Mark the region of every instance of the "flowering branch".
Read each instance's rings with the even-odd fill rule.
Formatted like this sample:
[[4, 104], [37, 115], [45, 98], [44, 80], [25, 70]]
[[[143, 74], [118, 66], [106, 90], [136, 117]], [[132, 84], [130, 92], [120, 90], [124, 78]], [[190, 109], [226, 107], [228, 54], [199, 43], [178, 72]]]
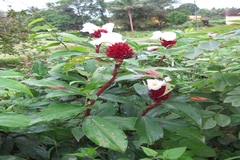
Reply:
[[144, 115], [150, 110], [156, 107], [161, 104], [161, 101], [157, 101], [155, 104], [151, 105], [150, 105], [142, 112], [142, 116], [146, 116]]
[[[121, 61], [117, 61], [120, 63], [115, 64], [115, 67], [112, 74], [112, 78], [101, 87], [96, 94], [98, 96], [99, 96], [113, 83], [116, 78], [116, 77], [118, 73], [118, 71], [117, 71], [120, 67], [123, 61], [122, 59]], [[88, 108], [85, 112], [85, 117], [90, 115], [90, 111], [92, 110]], [[89, 106], [92, 106], [95, 102], [95, 100], [90, 100], [90, 102]]]

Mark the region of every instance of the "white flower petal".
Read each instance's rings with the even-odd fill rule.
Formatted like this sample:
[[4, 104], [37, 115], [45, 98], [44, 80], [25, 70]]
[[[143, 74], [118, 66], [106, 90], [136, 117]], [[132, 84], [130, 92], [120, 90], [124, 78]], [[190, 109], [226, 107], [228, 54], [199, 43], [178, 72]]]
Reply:
[[161, 31], [157, 31], [153, 32], [153, 36], [149, 39], [159, 39], [161, 37], [162, 33]]
[[167, 82], [169, 82], [173, 80], [168, 76], [163, 79]]
[[147, 47], [148, 52], [149, 51], [152, 51], [158, 49], [160, 47], [158, 46], [151, 46]]
[[176, 40], [176, 33], [174, 32], [164, 32], [163, 34], [162, 32], [161, 39], [162, 39], [166, 41], [171, 41]]
[[113, 32], [111, 33], [101, 33], [101, 37], [95, 40], [89, 42], [94, 45], [100, 45], [102, 43], [106, 43], [108, 45], [112, 45], [119, 42], [126, 42], [122, 40], [122, 35], [118, 33]]
[[95, 32], [98, 28], [99, 30], [99, 27], [91, 23], [87, 23], [83, 24], [83, 29], [79, 31], [84, 32], [89, 32], [90, 34], [94, 33], [94, 30]]
[[101, 45], [99, 44], [103, 43], [103, 42], [100, 38], [95, 40], [90, 41], [91, 44], [96, 46], [97, 45]]
[[114, 27], [114, 23], [106, 23], [106, 24], [102, 26], [102, 29], [104, 29], [109, 33], [111, 33], [112, 32]]
[[122, 35], [118, 33], [113, 32], [111, 33], [102, 33], [100, 38], [104, 41], [102, 42], [109, 44], [107, 45], [111, 45], [119, 42], [124, 42], [122, 39]]
[[147, 85], [149, 90], [156, 90], [160, 89], [163, 85], [166, 85], [166, 82], [165, 81], [161, 81], [156, 79], [147, 79]]

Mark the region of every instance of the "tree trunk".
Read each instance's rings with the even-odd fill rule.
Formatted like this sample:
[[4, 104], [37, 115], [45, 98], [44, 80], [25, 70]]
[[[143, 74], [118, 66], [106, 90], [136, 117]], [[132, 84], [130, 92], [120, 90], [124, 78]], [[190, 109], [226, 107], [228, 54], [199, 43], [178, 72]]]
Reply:
[[129, 7], [127, 10], [130, 23], [131, 31], [134, 32], [133, 23], [132, 21], [131, 10]]

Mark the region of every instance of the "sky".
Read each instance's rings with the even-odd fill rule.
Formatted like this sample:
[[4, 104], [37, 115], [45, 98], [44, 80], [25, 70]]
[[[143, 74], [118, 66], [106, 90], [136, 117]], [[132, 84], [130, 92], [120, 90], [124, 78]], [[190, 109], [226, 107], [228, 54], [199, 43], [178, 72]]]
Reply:
[[[8, 9], [8, 5], [11, 5], [13, 9], [17, 11], [21, 11], [22, 9], [26, 9], [32, 6], [38, 7], [39, 8], [43, 8], [47, 5], [44, 5], [48, 2], [55, 2], [59, 0], [0, 0], [0, 10], [7, 11]], [[212, 9], [213, 7], [218, 8], [228, 8], [226, 7], [232, 8], [230, 7], [240, 8], [240, 0], [195, 0], [196, 1], [196, 5], [200, 8], [203, 8]], [[194, 3], [194, 0], [178, 0], [180, 1], [180, 4], [189, 3]], [[107, 1], [113, 1], [111, 0], [104, 0]]]

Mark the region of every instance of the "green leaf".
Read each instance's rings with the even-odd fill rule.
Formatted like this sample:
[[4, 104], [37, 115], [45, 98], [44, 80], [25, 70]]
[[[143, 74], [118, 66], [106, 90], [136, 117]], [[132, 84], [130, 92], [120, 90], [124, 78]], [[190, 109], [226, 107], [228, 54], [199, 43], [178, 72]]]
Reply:
[[49, 73], [52, 77], [56, 77], [62, 80], [74, 81], [71, 83], [75, 82], [76, 83], [86, 84], [87, 83], [85, 78], [82, 76], [77, 72], [73, 72], [71, 71], [67, 73], [69, 74], [67, 74], [61, 70], [50, 70]]
[[85, 96], [87, 95], [82, 92], [71, 91], [59, 90], [53, 90], [53, 91], [47, 94], [46, 97], [46, 98], [61, 97], [69, 96], [80, 95]]
[[111, 116], [116, 114], [118, 112], [119, 108], [118, 104], [113, 102], [107, 101], [108, 102], [98, 103], [98, 102], [93, 105], [92, 107], [97, 107], [93, 109], [92, 110], [91, 112], [93, 116], [94, 115], [101, 117], [107, 116]]
[[0, 126], [9, 127], [25, 127], [30, 125], [31, 119], [27, 116], [19, 114], [11, 113], [0, 113]]
[[112, 78], [112, 73], [113, 69], [112, 66], [103, 66], [98, 68], [97, 68], [92, 75], [92, 77], [90, 79], [92, 84], [96, 84], [97, 87], [99, 87], [106, 83], [108, 80]]
[[73, 34], [68, 34], [70, 33], [61, 32], [63, 33], [59, 33], [55, 34], [59, 37], [57, 38], [64, 42], [68, 42], [72, 43], [81, 44], [81, 38], [78, 37]]
[[33, 157], [37, 159], [49, 159], [47, 150], [46, 149], [40, 142], [34, 139], [28, 138], [29, 137], [19, 136], [21, 137], [16, 137], [15, 139], [15, 143], [17, 147], [21, 152], [24, 155], [28, 155], [29, 157]]
[[75, 153], [70, 155], [74, 155], [80, 157], [89, 157], [87, 158], [92, 157], [93, 158], [97, 153], [97, 151], [95, 151], [99, 148], [96, 147], [94, 148], [81, 148], [81, 153]]
[[28, 28], [29, 27], [38, 22], [40, 22], [44, 20], [44, 18], [40, 17], [42, 18], [38, 18], [32, 21], [28, 24]]
[[48, 69], [47, 71], [47, 66], [43, 63], [37, 60], [37, 61], [34, 62], [32, 68], [33, 73], [37, 74], [37, 77], [40, 78], [44, 77], [47, 73]]
[[82, 127], [85, 134], [89, 139], [98, 145], [109, 149], [124, 153], [126, 151], [128, 144], [127, 138], [123, 131], [117, 127], [114, 123], [108, 121], [100, 117], [94, 116], [89, 116], [85, 118], [85, 119]]
[[3, 78], [0, 77], [0, 88], [4, 88], [13, 90], [17, 92], [22, 92], [27, 94], [31, 96], [33, 96], [33, 95], [29, 89], [24, 85], [17, 81], [9, 79]]
[[114, 102], [127, 103], [131, 103], [129, 104], [134, 103], [130, 101], [128, 97], [124, 96], [122, 96], [111, 94], [101, 94], [99, 97], [103, 99], [104, 99]]
[[174, 109], [181, 112], [180, 115], [182, 114], [187, 117], [194, 121], [194, 122], [200, 126], [202, 125], [202, 120], [201, 115], [199, 111], [200, 110], [198, 110], [189, 104], [182, 102], [173, 102], [167, 101], [169, 102], [165, 102], [164, 105], [170, 107], [168, 108]]
[[144, 142], [150, 145], [154, 143], [157, 140], [163, 137], [163, 130], [159, 123], [153, 118], [148, 117], [144, 116], [140, 116], [136, 122], [135, 126], [137, 134], [140, 136], [140, 141]]
[[207, 42], [203, 42], [198, 45], [199, 48], [206, 50], [212, 50], [210, 51], [217, 49], [221, 44], [217, 41], [211, 41]]
[[163, 156], [168, 159], [176, 159], [180, 157], [186, 150], [186, 147], [177, 147], [179, 148], [175, 148], [167, 150], [163, 152]]
[[215, 127], [217, 123], [216, 122], [213, 118], [209, 118], [204, 122], [203, 123], [202, 129], [210, 129]]
[[69, 51], [59, 51], [52, 54], [51, 54], [49, 58], [50, 60], [55, 59], [61, 57], [69, 57], [74, 55], [77, 56], [84, 56], [82, 55], [87, 56], [87, 50], [84, 50], [85, 48], [84, 49], [83, 47], [83, 52]]
[[97, 60], [93, 59], [89, 60], [87, 60], [83, 63], [84, 71], [86, 71], [88, 73], [94, 73], [95, 72], [97, 68], [96, 63], [97, 65]]
[[155, 150], [141, 146], [141, 147], [146, 155], [149, 156], [155, 157], [155, 156], [159, 153], [155, 151]]
[[71, 117], [81, 113], [85, 111], [86, 108], [85, 107], [77, 106], [69, 104], [55, 104], [51, 105], [47, 108], [41, 111], [42, 112], [37, 112], [36, 115], [38, 118], [35, 119], [31, 122], [32, 124], [43, 121], [50, 121], [54, 119], [59, 119]]
[[231, 103], [232, 105], [232, 106], [236, 107], [240, 107], [240, 95], [236, 96], [231, 96], [227, 97], [224, 101], [224, 103]]
[[77, 64], [81, 64], [85, 61], [87, 60], [99, 58], [99, 56], [97, 55], [80, 55], [82, 56], [78, 56], [73, 58], [67, 63], [66, 64], [64, 68], [65, 72], [68, 72], [71, 68]]
[[14, 156], [0, 156], [0, 160], [27, 160], [25, 158], [21, 158]]
[[193, 48], [192, 48], [184, 52], [183, 51], [183, 55], [185, 58], [192, 59], [196, 58], [198, 56], [203, 53], [203, 50], [199, 48], [195, 47]]
[[193, 150], [193, 151], [197, 156], [204, 157], [214, 157], [216, 154], [214, 150], [210, 147], [209, 146], [205, 146], [205, 147], [199, 150]]
[[227, 116], [223, 114], [218, 114], [214, 116], [215, 121], [216, 121], [219, 126], [224, 127], [230, 124], [231, 123], [231, 119]]
[[31, 85], [41, 87], [49, 87], [55, 89], [56, 89], [56, 93], [60, 93], [62, 91], [66, 96], [69, 92], [69, 95], [85, 95], [85, 94], [75, 87], [70, 86], [70, 85], [63, 81], [58, 80], [54, 80], [54, 81], [50, 79], [42, 79], [40, 80], [24, 80], [23, 82], [28, 84]]
[[85, 53], [89, 52], [88, 51], [87, 48], [86, 48], [82, 46], [75, 46], [71, 48], [70, 47], [70, 51], [80, 52]]
[[236, 160], [240, 158], [240, 156], [235, 156], [230, 158], [224, 159], [227, 160]]
[[162, 124], [163, 128], [171, 132], [175, 132], [175, 133], [184, 137], [186, 137], [190, 139], [197, 139], [203, 142], [205, 139], [205, 137], [204, 137], [199, 129], [200, 128], [195, 128], [185, 124], [177, 122], [172, 122], [168, 120], [159, 120], [159, 123]]
[[0, 77], [5, 78], [21, 78], [25, 76], [25, 75], [19, 72], [17, 72], [9, 70], [0, 70]]
[[234, 90], [230, 92], [227, 93], [227, 95], [235, 95], [233, 96], [238, 95], [240, 95], [240, 86], [239, 86], [235, 88], [234, 89]]
[[34, 32], [43, 31], [48, 30], [53, 28], [53, 27], [48, 25], [45, 25], [41, 26], [37, 26], [32, 28], [31, 31]]
[[77, 141], [78, 143], [79, 141], [84, 135], [83, 130], [82, 132], [82, 128], [78, 127], [76, 127], [71, 130], [71, 131], [74, 137]]
[[51, 47], [58, 46], [62, 43], [58, 42], [53, 42], [55, 43], [51, 43], [45, 46], [40, 47], [39, 50], [41, 50], [41, 51]]
[[148, 89], [146, 85], [141, 85], [143, 84], [135, 83], [137, 84], [133, 84], [135, 85], [133, 86], [135, 90], [145, 101], [146, 102], [151, 102], [151, 100], [149, 96], [148, 95]]
[[110, 116], [105, 116], [107, 117], [102, 117], [105, 119], [113, 123], [123, 130], [135, 130], [135, 128], [134, 128], [137, 118], [138, 117], [126, 117]]
[[185, 139], [181, 139], [179, 142], [179, 145], [185, 147], [187, 147], [189, 149], [200, 150], [202, 149], [207, 145], [202, 142], [196, 139], [192, 139], [184, 138]]

